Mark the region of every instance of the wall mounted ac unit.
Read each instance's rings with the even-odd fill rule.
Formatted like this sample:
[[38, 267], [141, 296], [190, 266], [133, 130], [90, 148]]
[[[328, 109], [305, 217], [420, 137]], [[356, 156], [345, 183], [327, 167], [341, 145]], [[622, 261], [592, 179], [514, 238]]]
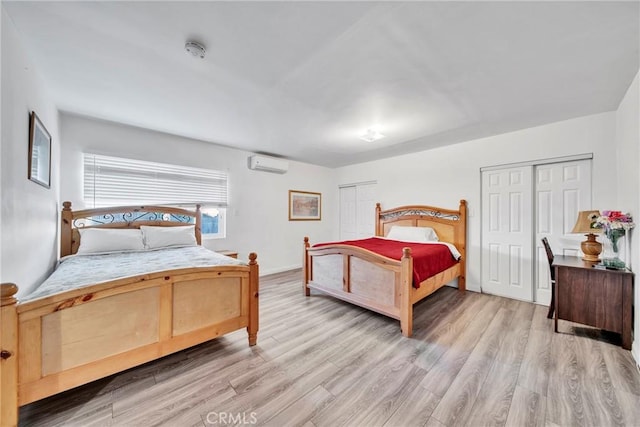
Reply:
[[289, 162], [285, 160], [266, 156], [258, 155], [254, 155], [249, 157], [249, 168], [253, 170], [265, 171], [270, 172], [279, 173], [283, 174], [287, 172], [289, 167]]

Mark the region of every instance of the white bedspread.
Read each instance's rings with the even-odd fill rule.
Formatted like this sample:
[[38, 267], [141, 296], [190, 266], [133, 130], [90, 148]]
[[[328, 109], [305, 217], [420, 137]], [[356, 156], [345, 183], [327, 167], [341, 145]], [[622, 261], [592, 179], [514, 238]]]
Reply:
[[224, 265], [246, 265], [243, 262], [214, 252], [200, 246], [189, 246], [145, 251], [88, 255], [77, 255], [65, 257], [51, 276], [33, 292], [19, 301], [23, 302], [33, 300], [69, 290], [121, 278], [161, 271], [193, 267], [204, 267]]

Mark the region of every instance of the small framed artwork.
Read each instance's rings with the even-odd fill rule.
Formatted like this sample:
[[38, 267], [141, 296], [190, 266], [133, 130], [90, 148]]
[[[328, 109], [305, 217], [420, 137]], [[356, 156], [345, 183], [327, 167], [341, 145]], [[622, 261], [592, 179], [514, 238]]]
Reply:
[[51, 165], [51, 147], [52, 141], [50, 135], [34, 111], [32, 111], [30, 117], [29, 146], [28, 177], [30, 180], [50, 189]]
[[321, 193], [307, 192], [305, 191], [289, 190], [289, 221], [304, 220], [321, 220]]

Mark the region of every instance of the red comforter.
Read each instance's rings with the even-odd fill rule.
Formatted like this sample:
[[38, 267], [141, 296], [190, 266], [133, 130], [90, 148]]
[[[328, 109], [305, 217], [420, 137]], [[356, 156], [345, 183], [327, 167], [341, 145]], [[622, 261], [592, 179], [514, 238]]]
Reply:
[[449, 268], [457, 263], [446, 245], [436, 244], [411, 243], [393, 240], [378, 238], [367, 238], [369, 239], [354, 240], [330, 243], [321, 243], [313, 246], [317, 248], [329, 245], [338, 244], [356, 246], [374, 252], [378, 254], [392, 259], [399, 260], [402, 258], [402, 249], [406, 247], [411, 248], [411, 253], [413, 260], [413, 284], [415, 288], [419, 288], [421, 282], [436, 274]]

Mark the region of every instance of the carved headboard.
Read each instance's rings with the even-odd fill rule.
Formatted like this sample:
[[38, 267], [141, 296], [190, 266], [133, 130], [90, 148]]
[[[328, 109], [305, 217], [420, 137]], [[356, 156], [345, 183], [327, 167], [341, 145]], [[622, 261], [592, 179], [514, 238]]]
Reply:
[[393, 225], [406, 226], [431, 227], [436, 231], [440, 241], [448, 242], [454, 244], [465, 260], [466, 258], [466, 239], [467, 213], [466, 200], [460, 200], [459, 210], [455, 210], [445, 209], [437, 207], [420, 205], [404, 206], [387, 210], [381, 210], [380, 202], [376, 204], [376, 236], [386, 236]]
[[90, 209], [75, 211], [71, 210], [71, 202], [65, 201], [63, 205], [61, 217], [61, 257], [77, 253], [80, 242], [79, 228], [138, 228], [143, 225], [160, 226], [183, 226], [191, 224], [195, 225], [195, 235], [197, 243], [201, 245], [201, 224], [202, 220], [200, 206], [198, 204], [195, 211], [175, 207], [161, 206], [131, 206]]

